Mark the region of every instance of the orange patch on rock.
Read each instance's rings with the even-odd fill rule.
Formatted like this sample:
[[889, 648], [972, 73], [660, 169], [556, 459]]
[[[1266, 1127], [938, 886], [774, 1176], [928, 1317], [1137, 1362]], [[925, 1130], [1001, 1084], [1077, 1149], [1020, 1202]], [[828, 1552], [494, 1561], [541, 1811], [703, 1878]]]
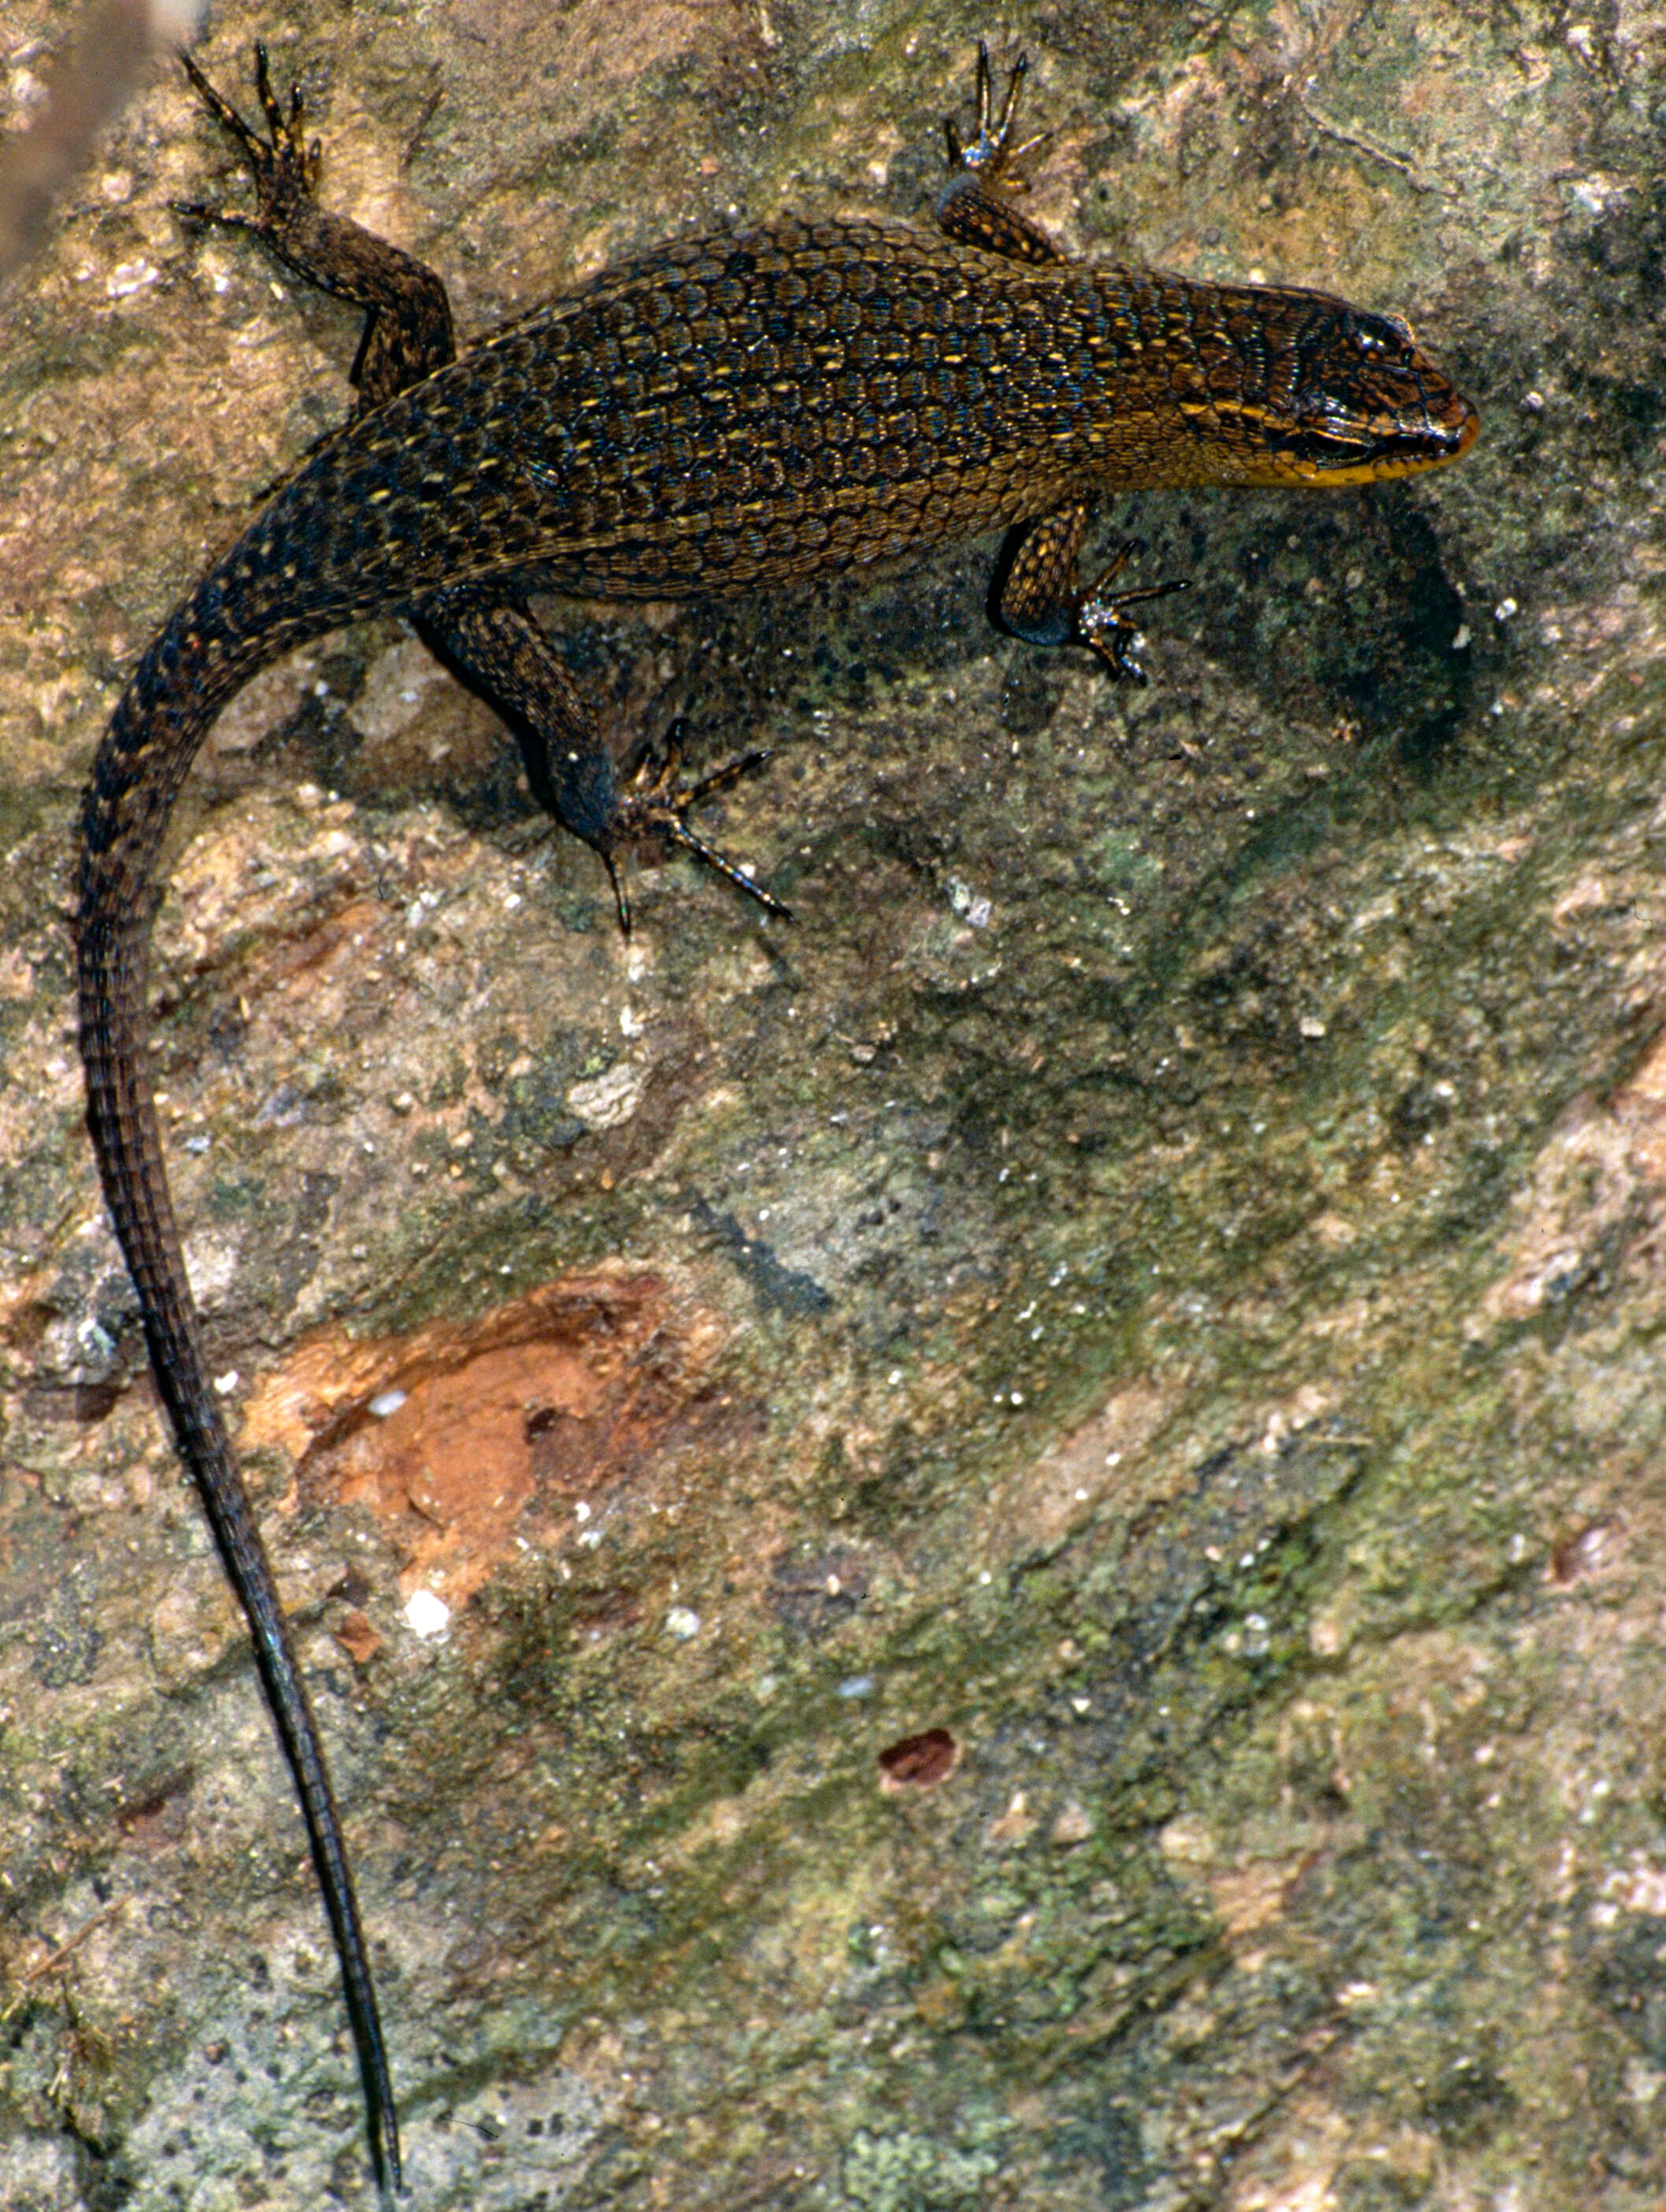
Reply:
[[402, 1587], [436, 1589], [453, 1607], [471, 1595], [518, 1542], [544, 1543], [574, 1530], [573, 1501], [605, 1488], [708, 1417], [703, 1381], [723, 1333], [713, 1316], [668, 1322], [666, 1288], [656, 1275], [594, 1274], [549, 1284], [465, 1324], [435, 1323], [399, 1339], [354, 1340], [337, 1328], [314, 1333], [262, 1384], [246, 1405], [242, 1448], [277, 1445], [297, 1458], [302, 1490], [335, 1503], [367, 1505], [404, 1550]]

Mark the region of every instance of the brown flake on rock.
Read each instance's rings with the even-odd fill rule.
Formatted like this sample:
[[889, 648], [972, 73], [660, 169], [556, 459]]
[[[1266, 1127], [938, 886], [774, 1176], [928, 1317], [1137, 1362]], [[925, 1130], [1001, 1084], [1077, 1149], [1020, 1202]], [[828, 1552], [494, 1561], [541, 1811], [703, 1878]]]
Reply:
[[898, 1741], [878, 1754], [881, 1772], [880, 1787], [891, 1795], [908, 1789], [930, 1790], [952, 1775], [961, 1760], [961, 1746], [949, 1729], [935, 1727]]
[[364, 1665], [380, 1650], [383, 1639], [366, 1615], [356, 1607], [348, 1610], [334, 1630], [337, 1641], [357, 1665]]

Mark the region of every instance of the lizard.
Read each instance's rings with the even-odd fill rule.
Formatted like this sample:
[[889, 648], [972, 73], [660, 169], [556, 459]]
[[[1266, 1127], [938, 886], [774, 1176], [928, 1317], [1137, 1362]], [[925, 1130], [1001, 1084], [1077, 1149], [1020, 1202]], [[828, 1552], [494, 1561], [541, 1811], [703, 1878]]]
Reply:
[[768, 757], [753, 750], [685, 785], [675, 740], [628, 774], [529, 604], [532, 592], [624, 600], [714, 599], [818, 579], [1003, 528], [1014, 533], [995, 611], [1008, 630], [1038, 645], [1088, 647], [1115, 676], [1143, 681], [1134, 608], [1178, 585], [1114, 589], [1122, 556], [1085, 586], [1077, 570], [1093, 504], [1107, 492], [1158, 487], [1363, 485], [1450, 463], [1472, 445], [1480, 417], [1398, 319], [1310, 289], [1212, 283], [1072, 258], [1011, 200], [1034, 140], [1014, 138], [1025, 58], [1019, 55], [998, 109], [987, 46], [979, 46], [975, 136], [945, 124], [950, 170], [932, 231], [852, 214], [776, 219], [665, 246], [536, 306], [459, 349], [444, 283], [428, 266], [321, 205], [300, 88], [279, 100], [263, 45], [254, 58], [264, 137], [185, 55], [184, 69], [254, 181], [253, 212], [198, 202], [178, 210], [192, 225], [247, 234], [302, 278], [366, 311], [347, 422], [301, 460], [176, 608], [138, 661], [99, 745], [82, 806], [77, 935], [79, 1026], [90, 1131], [106, 1205], [136, 1288], [155, 1381], [249, 1626], [257, 1667], [297, 1793], [343, 1977], [375, 2180], [384, 2202], [403, 2187], [397, 2111], [364, 1929], [323, 1750], [273, 1574], [209, 1373], [167, 1185], [149, 1069], [148, 950], [160, 851], [181, 780], [217, 714], [259, 669], [327, 630], [397, 611], [515, 735], [536, 800], [603, 860], [627, 932], [631, 917], [616, 857], [641, 837], [684, 847], [775, 914], [787, 909], [690, 826], [695, 807]]

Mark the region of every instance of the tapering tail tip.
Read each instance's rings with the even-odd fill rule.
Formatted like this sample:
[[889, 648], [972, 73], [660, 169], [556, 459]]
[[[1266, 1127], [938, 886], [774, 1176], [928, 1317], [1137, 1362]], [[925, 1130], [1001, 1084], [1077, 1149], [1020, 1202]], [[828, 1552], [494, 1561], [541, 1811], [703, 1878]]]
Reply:
[[377, 2116], [377, 2129], [373, 2146], [379, 2212], [410, 2212], [412, 2199], [404, 2179], [396, 2115], [390, 2110]]
[[368, 2101], [372, 2159], [378, 2197], [378, 2212], [409, 2212], [410, 2199], [404, 2180], [397, 2110], [394, 2104], [377, 2027], [375, 2056], [378, 2077]]

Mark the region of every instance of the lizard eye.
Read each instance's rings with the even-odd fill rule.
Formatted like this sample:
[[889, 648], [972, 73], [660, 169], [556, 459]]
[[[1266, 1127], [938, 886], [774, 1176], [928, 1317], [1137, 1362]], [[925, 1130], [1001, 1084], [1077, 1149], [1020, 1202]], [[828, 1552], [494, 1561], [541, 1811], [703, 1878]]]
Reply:
[[1400, 317], [1386, 314], [1367, 319], [1355, 315], [1348, 319], [1348, 333], [1359, 355], [1368, 360], [1377, 361], [1403, 357], [1414, 344], [1410, 328]]

